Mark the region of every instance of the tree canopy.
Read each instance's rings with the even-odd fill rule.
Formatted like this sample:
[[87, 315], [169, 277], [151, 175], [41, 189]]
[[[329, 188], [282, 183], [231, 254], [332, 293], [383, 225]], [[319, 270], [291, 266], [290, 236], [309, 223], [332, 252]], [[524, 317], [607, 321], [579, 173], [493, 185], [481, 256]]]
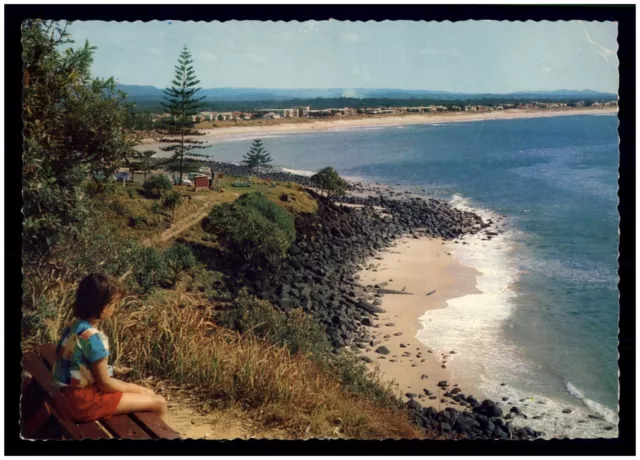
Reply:
[[54, 244], [60, 233], [78, 231], [89, 212], [88, 198], [83, 192], [83, 181], [88, 177], [98, 185], [102, 184], [121, 166], [133, 147], [133, 142], [128, 140], [123, 125], [126, 114], [126, 94], [116, 90], [114, 79], [93, 79], [89, 73], [95, 48], [86, 41], [83, 47], [62, 49], [66, 45], [74, 43], [67, 31], [67, 23], [35, 19], [25, 21], [22, 26], [23, 66], [23, 153], [24, 249], [44, 253]]
[[311, 177], [311, 181], [320, 189], [320, 195], [324, 194], [329, 199], [336, 196], [341, 196], [345, 194], [348, 186], [348, 183], [342, 178], [339, 175], [332, 167], [326, 167]]

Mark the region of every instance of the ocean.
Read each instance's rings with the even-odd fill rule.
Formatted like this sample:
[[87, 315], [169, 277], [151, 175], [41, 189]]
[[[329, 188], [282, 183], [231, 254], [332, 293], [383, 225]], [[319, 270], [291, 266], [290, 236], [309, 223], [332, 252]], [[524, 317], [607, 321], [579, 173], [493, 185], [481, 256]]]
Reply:
[[[479, 269], [478, 287], [482, 293], [450, 300], [444, 309], [426, 312], [418, 339], [435, 350], [458, 352], [448, 366], [455, 377], [473, 377], [480, 392], [495, 400], [508, 396], [529, 418], [517, 421], [556, 437], [608, 437], [617, 435], [618, 388], [617, 341], [619, 312], [617, 287], [618, 223], [617, 203], [618, 153], [617, 116], [611, 114], [397, 126], [262, 136], [265, 145], [277, 165], [293, 170], [312, 171], [331, 165], [346, 177], [394, 185], [451, 202], [454, 206], [475, 211], [494, 220], [503, 215], [504, 233], [488, 242], [469, 236], [467, 245], [448, 243], [453, 255], [462, 263]], [[208, 150], [219, 161], [238, 162], [253, 140], [246, 137], [211, 144]]]

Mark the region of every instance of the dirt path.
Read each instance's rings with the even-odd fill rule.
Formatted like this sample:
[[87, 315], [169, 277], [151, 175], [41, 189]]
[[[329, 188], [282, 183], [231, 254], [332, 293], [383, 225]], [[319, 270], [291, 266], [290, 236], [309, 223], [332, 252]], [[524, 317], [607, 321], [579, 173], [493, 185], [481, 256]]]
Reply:
[[[188, 215], [172, 225], [169, 229], [166, 230], [156, 237], [147, 239], [142, 242], [143, 245], [148, 246], [154, 244], [166, 242], [200, 222], [208, 215], [210, 208], [205, 205], [204, 210]], [[194, 199], [205, 202], [203, 197], [195, 197]]]
[[245, 413], [239, 410], [217, 410], [203, 411], [195, 400], [189, 400], [182, 397], [170, 399], [168, 405], [167, 423], [180, 434], [183, 439], [203, 439], [222, 440], [245, 439], [286, 439], [286, 433], [282, 430], [271, 429], [267, 430], [254, 424]]

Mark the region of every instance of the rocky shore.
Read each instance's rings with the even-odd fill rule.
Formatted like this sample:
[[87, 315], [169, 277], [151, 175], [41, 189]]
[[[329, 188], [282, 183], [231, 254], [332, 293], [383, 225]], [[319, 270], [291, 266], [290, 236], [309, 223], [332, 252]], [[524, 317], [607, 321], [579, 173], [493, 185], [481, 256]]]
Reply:
[[[390, 246], [397, 239], [408, 236], [416, 239], [426, 237], [452, 240], [464, 235], [485, 232], [487, 239], [492, 237], [492, 222], [485, 222], [476, 214], [458, 210], [440, 200], [415, 198], [400, 192], [388, 193], [384, 190], [364, 184], [351, 184], [351, 191], [357, 193], [366, 192], [364, 196], [351, 195], [341, 198], [339, 203], [331, 203], [319, 198], [318, 213], [298, 216], [296, 223], [297, 239], [290, 249], [288, 258], [274, 271], [253, 273], [238, 282], [238, 286], [229, 286], [232, 290], [245, 287], [256, 296], [268, 300], [277, 308], [286, 313], [299, 306], [326, 327], [327, 336], [335, 348], [349, 347], [355, 350], [372, 349], [376, 344], [371, 335], [379, 314], [384, 312], [381, 306], [384, 294], [401, 294], [388, 288], [386, 283], [367, 285], [360, 283], [357, 272], [365, 268], [365, 260], [376, 258], [379, 251]], [[409, 400], [407, 407], [414, 421], [427, 429], [472, 439], [532, 439], [542, 434], [529, 428], [515, 428], [504, 417], [520, 416], [519, 408], [513, 406], [509, 414], [503, 414], [502, 408], [492, 400], [478, 401], [471, 395], [466, 396], [458, 386], [441, 380], [438, 385], [445, 394], [438, 396], [450, 406], [439, 412], [433, 407], [423, 407], [416, 399], [434, 399], [433, 393], [425, 388], [424, 395], [408, 394]], [[292, 181], [308, 186], [312, 185], [308, 177], [281, 172], [272, 172], [264, 176], [276, 181]], [[249, 174], [243, 166], [213, 163], [214, 170], [231, 175]], [[370, 363], [371, 359], [363, 355], [362, 359]]]

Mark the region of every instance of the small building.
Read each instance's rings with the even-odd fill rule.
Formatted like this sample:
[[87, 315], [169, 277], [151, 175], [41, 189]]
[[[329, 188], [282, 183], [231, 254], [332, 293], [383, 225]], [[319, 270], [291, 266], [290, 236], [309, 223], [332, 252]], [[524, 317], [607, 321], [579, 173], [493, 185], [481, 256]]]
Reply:
[[210, 184], [210, 177], [208, 176], [202, 175], [198, 175], [193, 178], [194, 187], [196, 191], [199, 189], [205, 188], [208, 189]]

